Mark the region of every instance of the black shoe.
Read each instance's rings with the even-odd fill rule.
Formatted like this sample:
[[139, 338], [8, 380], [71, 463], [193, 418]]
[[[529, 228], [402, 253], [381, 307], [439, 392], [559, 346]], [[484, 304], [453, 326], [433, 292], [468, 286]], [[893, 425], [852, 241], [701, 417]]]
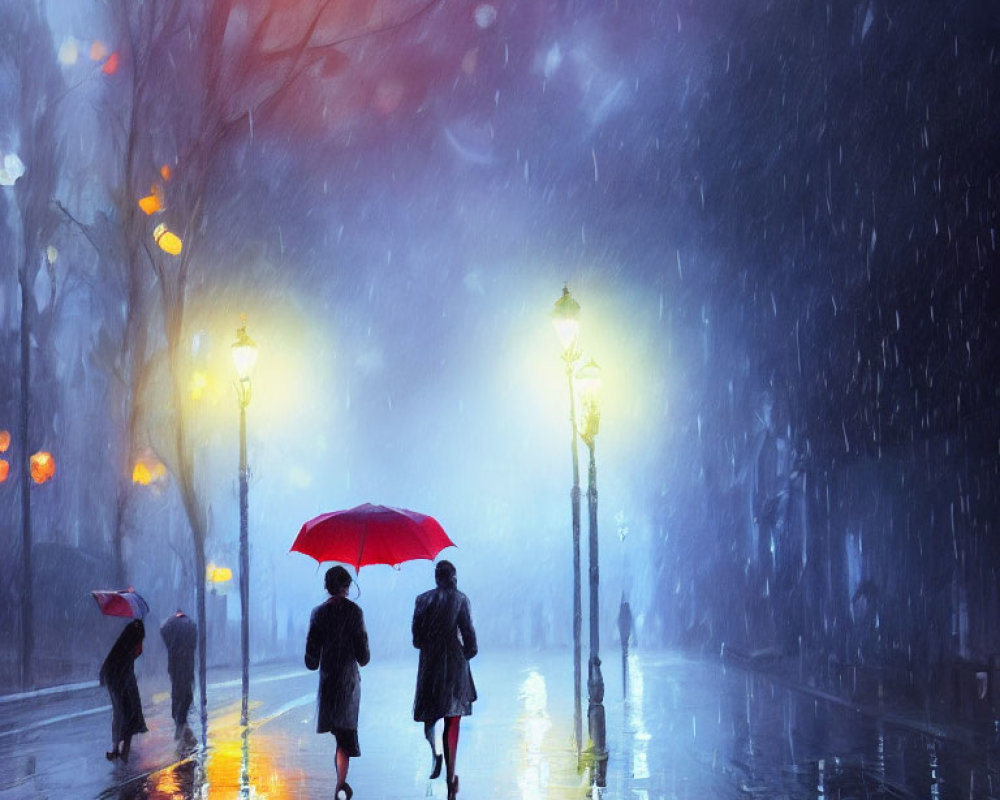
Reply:
[[456, 800], [459, 789], [459, 780], [456, 774], [452, 779], [450, 784], [448, 788], [447, 796], [448, 800]]
[[433, 756], [434, 760], [434, 763], [432, 771], [429, 777], [431, 779], [435, 779], [440, 776], [443, 762], [443, 756], [439, 754]]
[[334, 796], [336, 800], [341, 800], [341, 792], [345, 793], [344, 794], [343, 800], [351, 800], [353, 795], [353, 791], [349, 784], [345, 781], [336, 788]]

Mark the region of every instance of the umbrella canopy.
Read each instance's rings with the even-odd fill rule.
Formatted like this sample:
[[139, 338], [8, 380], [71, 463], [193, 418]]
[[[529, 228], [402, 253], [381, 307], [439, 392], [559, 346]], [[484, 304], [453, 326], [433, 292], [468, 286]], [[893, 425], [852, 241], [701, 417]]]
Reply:
[[433, 517], [409, 510], [370, 504], [363, 504], [350, 509], [323, 514], [305, 523], [301, 528], [290, 550], [308, 555], [320, 562], [335, 561], [355, 566], [357, 572], [361, 566], [372, 564], [397, 565], [409, 560], [424, 559], [433, 560], [442, 549], [454, 545], [441, 526]]
[[142, 619], [149, 611], [148, 603], [130, 587], [126, 590], [96, 590], [90, 591], [103, 615], [138, 619]]

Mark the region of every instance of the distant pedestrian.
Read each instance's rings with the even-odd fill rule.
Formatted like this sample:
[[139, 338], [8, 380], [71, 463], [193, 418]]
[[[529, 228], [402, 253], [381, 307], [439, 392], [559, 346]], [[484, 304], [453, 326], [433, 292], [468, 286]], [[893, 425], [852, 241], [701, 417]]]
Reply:
[[331, 598], [312, 610], [305, 651], [305, 665], [310, 670], [320, 669], [317, 705], [317, 733], [332, 733], [336, 740], [336, 763], [337, 781], [334, 796], [337, 800], [350, 800], [354, 792], [346, 781], [350, 758], [361, 756], [357, 731], [361, 692], [359, 667], [369, 663], [370, 657], [368, 638], [361, 608], [346, 597], [352, 580], [348, 572], [343, 566], [334, 566], [325, 573], [325, 587]]
[[413, 712], [414, 720], [424, 722], [424, 732], [432, 750], [433, 768], [430, 777], [435, 779], [440, 773], [442, 756], [437, 753], [435, 742], [436, 720], [443, 719], [442, 751], [445, 762], [448, 800], [454, 800], [458, 792], [459, 782], [455, 770], [460, 718], [472, 714], [472, 703], [478, 698], [468, 661], [479, 652], [468, 597], [457, 589], [457, 570], [449, 561], [441, 560], [435, 567], [436, 588], [421, 594], [416, 598], [412, 624], [413, 645], [420, 650]]
[[120, 759], [127, 762], [129, 758], [132, 738], [135, 734], [147, 732], [134, 670], [134, 661], [142, 652], [145, 631], [143, 622], [136, 618], [127, 624], [112, 647], [102, 665], [99, 675], [100, 685], [107, 687], [112, 705], [112, 751], [105, 753], [108, 760]]
[[167, 649], [168, 659], [168, 671], [171, 681], [171, 715], [175, 724], [174, 739], [180, 739], [187, 728], [187, 718], [193, 699], [194, 669], [194, 657], [197, 644], [197, 624], [181, 610], [179, 609], [160, 626], [161, 636]]
[[623, 591], [621, 598], [618, 620], [618, 624], [622, 654], [622, 680], [623, 696], [627, 696], [628, 692], [627, 681], [627, 669], [629, 645], [629, 641], [632, 634], [633, 623], [633, 619], [630, 607]]

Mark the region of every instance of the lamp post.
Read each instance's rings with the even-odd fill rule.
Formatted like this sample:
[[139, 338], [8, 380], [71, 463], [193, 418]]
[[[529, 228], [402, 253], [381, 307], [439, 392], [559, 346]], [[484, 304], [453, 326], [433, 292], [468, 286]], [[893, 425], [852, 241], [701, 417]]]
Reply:
[[572, 469], [573, 479], [571, 494], [573, 565], [573, 606], [574, 720], [575, 740], [578, 756], [582, 749], [581, 686], [581, 639], [582, 617], [580, 563], [580, 496], [575, 395], [573, 381], [574, 366], [581, 354], [578, 338], [579, 332], [578, 318], [580, 307], [564, 284], [562, 296], [556, 301], [552, 314], [552, 320], [562, 348], [562, 354], [569, 388], [571, 435]]
[[241, 611], [241, 642], [242, 688], [241, 725], [246, 726], [248, 721], [249, 659], [249, 560], [248, 537], [248, 486], [246, 444], [246, 409], [251, 399], [251, 373], [257, 359], [257, 348], [246, 332], [246, 318], [243, 314], [241, 327], [237, 331], [236, 340], [232, 345], [232, 356], [237, 376], [236, 387], [240, 416], [239, 443], [239, 502], [240, 524], [239, 549], [240, 571], [239, 580]]
[[580, 435], [589, 449], [588, 494], [589, 528], [589, 601], [590, 623], [590, 655], [588, 665], [588, 730], [596, 766], [595, 782], [601, 787], [606, 785], [607, 752], [606, 745], [606, 721], [603, 703], [604, 684], [599, 653], [599, 562], [597, 506], [598, 496], [596, 480], [595, 439], [599, 431], [600, 417], [599, 397], [600, 383], [600, 368], [593, 359], [576, 373], [576, 383], [581, 396], [582, 416], [580, 423]]

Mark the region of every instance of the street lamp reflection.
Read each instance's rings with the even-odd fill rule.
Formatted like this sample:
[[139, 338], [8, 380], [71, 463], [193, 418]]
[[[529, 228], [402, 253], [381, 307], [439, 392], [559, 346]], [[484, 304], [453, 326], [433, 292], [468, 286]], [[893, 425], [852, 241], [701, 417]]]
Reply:
[[544, 740], [551, 726], [548, 710], [548, 704], [545, 678], [533, 669], [521, 684], [519, 695], [522, 708], [519, 723], [519, 728], [521, 732], [523, 757], [518, 777], [518, 785], [523, 800], [535, 800], [546, 797], [549, 769], [549, 764], [543, 749]]

